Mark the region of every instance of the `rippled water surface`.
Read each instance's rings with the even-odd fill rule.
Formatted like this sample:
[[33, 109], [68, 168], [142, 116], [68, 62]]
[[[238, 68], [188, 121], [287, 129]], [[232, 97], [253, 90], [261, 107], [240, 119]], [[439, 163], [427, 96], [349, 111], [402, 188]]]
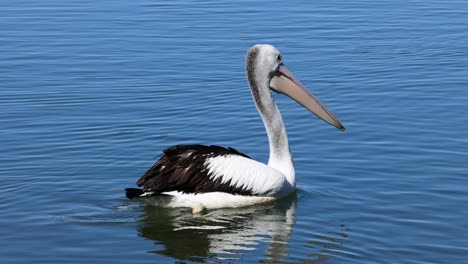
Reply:
[[[0, 263], [169, 263], [173, 262], [362, 263], [465, 263], [468, 255], [468, 90], [468, 10], [466, 1], [247, 1], [55, 1], [5, 1], [0, 9], [0, 195]], [[336, 114], [348, 129], [343, 133], [319, 120], [287, 97], [275, 95], [287, 127], [297, 175], [298, 191], [293, 196], [275, 203], [234, 210], [214, 210], [198, 216], [185, 209], [161, 209], [125, 199], [123, 189], [133, 186], [164, 148], [181, 143], [214, 144], [233, 147], [265, 163], [268, 158], [268, 145], [262, 122], [253, 104], [244, 74], [244, 60], [247, 49], [255, 43], [272, 43], [278, 47], [288, 68]]]

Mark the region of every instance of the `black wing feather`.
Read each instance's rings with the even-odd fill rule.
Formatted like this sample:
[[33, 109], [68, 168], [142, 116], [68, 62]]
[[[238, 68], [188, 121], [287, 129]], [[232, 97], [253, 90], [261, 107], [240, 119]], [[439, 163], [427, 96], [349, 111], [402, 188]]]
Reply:
[[164, 150], [160, 158], [137, 182], [137, 186], [143, 186], [143, 191], [151, 191], [156, 194], [163, 192], [176, 191], [180, 191], [186, 193], [202, 193], [214, 191], [245, 195], [252, 195], [251, 190], [247, 190], [239, 187], [231, 186], [229, 181], [221, 184], [222, 179], [211, 180], [205, 161], [209, 158], [228, 155], [237, 155], [249, 158], [248, 156], [232, 148], [226, 148], [218, 146], [192, 145], [177, 145]]

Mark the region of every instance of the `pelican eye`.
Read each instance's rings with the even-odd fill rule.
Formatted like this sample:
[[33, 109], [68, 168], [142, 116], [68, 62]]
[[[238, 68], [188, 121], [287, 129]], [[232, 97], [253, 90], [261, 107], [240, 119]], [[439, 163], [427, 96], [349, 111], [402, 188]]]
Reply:
[[276, 57], [277, 62], [280, 63], [282, 62], [282, 56], [279, 54], [277, 54]]

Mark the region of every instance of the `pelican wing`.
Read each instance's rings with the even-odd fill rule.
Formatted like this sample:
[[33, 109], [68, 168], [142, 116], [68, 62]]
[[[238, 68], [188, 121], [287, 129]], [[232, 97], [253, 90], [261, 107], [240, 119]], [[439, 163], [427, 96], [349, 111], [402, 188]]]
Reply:
[[217, 146], [191, 145], [178, 145], [173, 147], [166, 149], [161, 157], [137, 182], [137, 186], [143, 186], [142, 192], [137, 194], [149, 193], [156, 194], [173, 191], [178, 191], [186, 193], [224, 192], [233, 194], [246, 195], [273, 195], [281, 189], [286, 178], [278, 171], [264, 164], [251, 159], [247, 155], [243, 154], [232, 148], [225, 148]]

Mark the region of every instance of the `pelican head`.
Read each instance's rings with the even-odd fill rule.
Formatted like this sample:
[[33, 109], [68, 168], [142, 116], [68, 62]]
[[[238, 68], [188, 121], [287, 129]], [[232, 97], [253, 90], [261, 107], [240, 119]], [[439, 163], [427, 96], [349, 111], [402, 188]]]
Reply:
[[262, 111], [262, 101], [267, 95], [264, 90], [272, 90], [278, 93], [286, 95], [294, 100], [323, 120], [344, 132], [345, 128], [332, 112], [325, 107], [317, 98], [304, 87], [285, 66], [280, 51], [273, 46], [266, 44], [257, 44], [248, 50], [246, 67], [250, 86], [259, 111]]

